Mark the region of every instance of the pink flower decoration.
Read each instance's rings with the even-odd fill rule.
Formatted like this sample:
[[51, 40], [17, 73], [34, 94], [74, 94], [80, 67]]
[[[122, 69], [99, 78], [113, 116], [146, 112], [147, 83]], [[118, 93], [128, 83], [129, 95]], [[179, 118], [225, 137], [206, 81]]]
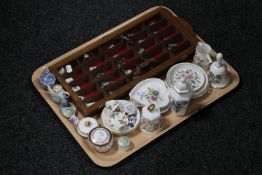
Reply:
[[193, 77], [192, 75], [187, 75], [187, 79], [191, 80]]
[[155, 96], [151, 96], [151, 100], [153, 101], [157, 101], [157, 97]]

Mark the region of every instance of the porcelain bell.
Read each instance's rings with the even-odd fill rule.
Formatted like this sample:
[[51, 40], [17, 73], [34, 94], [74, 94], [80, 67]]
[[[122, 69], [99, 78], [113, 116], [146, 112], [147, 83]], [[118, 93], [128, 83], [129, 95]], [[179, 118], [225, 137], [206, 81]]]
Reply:
[[170, 104], [171, 110], [177, 114], [175, 115], [185, 115], [188, 107], [190, 103], [193, 92], [192, 87], [191, 89], [191, 84], [187, 82], [188, 81], [184, 78], [183, 78], [179, 81], [178, 81], [174, 84], [174, 88], [169, 88]]
[[230, 75], [228, 71], [227, 67], [225, 63], [223, 63], [223, 55], [220, 53], [218, 53], [216, 57], [216, 59], [217, 61], [211, 64], [213, 65], [210, 66], [210, 70], [209, 74], [211, 79], [211, 86], [214, 88], [223, 88], [228, 85], [228, 84], [230, 81]]

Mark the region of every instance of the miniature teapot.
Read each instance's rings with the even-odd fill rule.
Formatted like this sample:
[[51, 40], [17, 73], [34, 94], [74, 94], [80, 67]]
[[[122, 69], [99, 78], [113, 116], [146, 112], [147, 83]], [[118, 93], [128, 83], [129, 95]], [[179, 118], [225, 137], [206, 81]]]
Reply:
[[224, 88], [230, 81], [230, 75], [227, 68], [226, 64], [223, 63], [223, 55], [220, 53], [218, 53], [216, 57], [216, 59], [217, 61], [211, 64], [213, 65], [210, 66], [210, 70], [209, 74], [211, 79], [211, 86], [214, 88]]
[[52, 88], [49, 86], [47, 86], [48, 90], [49, 95], [50, 93], [51, 99], [55, 102], [60, 103], [63, 98], [67, 98], [71, 95], [68, 92], [64, 91], [64, 90], [61, 85], [57, 84], [55, 84]]
[[50, 72], [48, 68], [45, 68], [42, 73], [39, 79], [40, 84], [45, 88], [47, 88], [49, 86], [53, 86], [55, 84], [56, 80], [55, 76], [54, 74]]
[[198, 65], [204, 69], [204, 70], [208, 70], [211, 63], [212, 63], [212, 58], [211, 60], [210, 54], [212, 50], [210, 46], [210, 45], [207, 44], [202, 42], [198, 42], [196, 48], [195, 54], [193, 59], [193, 63]]

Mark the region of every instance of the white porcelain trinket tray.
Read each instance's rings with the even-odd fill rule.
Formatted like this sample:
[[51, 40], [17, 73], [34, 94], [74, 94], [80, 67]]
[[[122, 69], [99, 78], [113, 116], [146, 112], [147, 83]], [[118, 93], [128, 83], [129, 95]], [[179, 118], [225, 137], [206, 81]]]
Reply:
[[140, 107], [149, 106], [147, 105], [153, 104], [158, 107], [160, 108], [161, 113], [166, 112], [169, 108], [169, 102], [168, 91], [165, 84], [161, 79], [155, 78], [149, 78], [139, 83], [133, 88], [129, 94], [130, 98], [130, 102], [131, 101], [135, 104]]
[[140, 112], [135, 105], [128, 101], [124, 100], [111, 100], [107, 102], [106, 103], [105, 108], [102, 110], [101, 117], [103, 125], [107, 128], [114, 134], [119, 135], [123, 135], [128, 134], [135, 130], [138, 126], [140, 122]]
[[207, 91], [209, 87], [209, 80], [207, 75], [203, 69], [199, 66], [191, 63], [178, 63], [180, 64], [176, 64], [169, 69], [166, 76], [166, 82], [169, 87], [174, 88], [174, 84], [178, 81], [184, 78], [190, 83], [193, 90], [192, 98], [196, 98], [201, 96], [205, 94]]

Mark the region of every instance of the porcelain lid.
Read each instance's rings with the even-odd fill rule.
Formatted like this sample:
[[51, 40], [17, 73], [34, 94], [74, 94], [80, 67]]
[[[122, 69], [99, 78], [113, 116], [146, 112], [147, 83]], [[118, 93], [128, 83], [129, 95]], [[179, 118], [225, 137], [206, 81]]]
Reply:
[[191, 88], [193, 92], [192, 97], [192, 98], [196, 98], [202, 96], [207, 90], [209, 86], [209, 82], [208, 77], [204, 70], [201, 67], [191, 63], [178, 63], [180, 64], [176, 64], [168, 70], [166, 77], [166, 82], [168, 86], [175, 89], [174, 85], [183, 78], [184, 78], [188, 81], [187, 82], [191, 84]]
[[130, 139], [126, 136], [122, 136], [118, 138], [118, 145], [123, 148], [126, 148], [130, 146]]
[[111, 139], [112, 139], [112, 135], [108, 129], [103, 127], [98, 127], [94, 128], [94, 129], [90, 131], [89, 135], [89, 139], [91, 143], [98, 146], [102, 146], [107, 144], [110, 143]]
[[179, 93], [188, 93], [190, 89], [190, 85], [187, 81], [186, 78], [183, 78], [181, 79], [174, 84], [174, 89]]
[[84, 118], [80, 121], [78, 125], [78, 129], [82, 134], [87, 135], [88, 135], [90, 131], [94, 128], [98, 127], [98, 123], [97, 123], [96, 119], [89, 117], [85, 117], [87, 118]]
[[62, 90], [62, 86], [60, 84], [56, 84], [53, 86], [53, 90], [56, 92], [60, 92]]
[[160, 110], [161, 109], [157, 107], [153, 104], [151, 104], [151, 105], [143, 107], [142, 110], [142, 114], [143, 118], [147, 118], [145, 119], [152, 121], [156, 119], [161, 117]]

